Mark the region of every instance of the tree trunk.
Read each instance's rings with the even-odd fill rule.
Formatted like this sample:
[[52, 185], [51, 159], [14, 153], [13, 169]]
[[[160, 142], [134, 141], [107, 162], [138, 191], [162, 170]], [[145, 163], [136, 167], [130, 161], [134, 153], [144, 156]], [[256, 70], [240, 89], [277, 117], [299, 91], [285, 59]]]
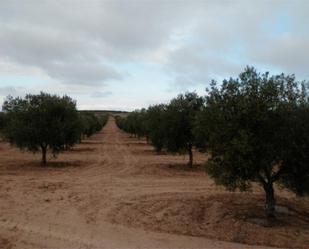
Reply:
[[192, 168], [193, 166], [193, 160], [192, 145], [190, 144], [189, 143], [188, 148], [189, 160], [188, 164], [189, 168]]
[[42, 152], [42, 159], [41, 164], [44, 166], [46, 166], [47, 161], [46, 158], [47, 150], [47, 146], [41, 146]]
[[264, 188], [266, 195], [265, 209], [267, 217], [270, 218], [276, 217], [275, 216], [275, 207], [276, 203], [274, 195], [273, 183], [266, 183], [265, 185], [264, 183]]

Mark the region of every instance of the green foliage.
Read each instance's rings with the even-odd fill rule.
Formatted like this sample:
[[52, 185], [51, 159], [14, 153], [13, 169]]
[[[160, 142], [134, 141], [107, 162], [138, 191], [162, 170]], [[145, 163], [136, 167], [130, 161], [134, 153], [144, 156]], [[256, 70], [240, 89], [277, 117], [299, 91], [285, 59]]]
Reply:
[[42, 163], [46, 165], [46, 153], [48, 148], [54, 155], [71, 147], [79, 140], [80, 132], [80, 127], [79, 116], [77, 111], [75, 102], [67, 96], [61, 97], [44, 93], [37, 95], [28, 95], [24, 98], [18, 98], [8, 97], [3, 105], [3, 110], [6, 115], [6, 123], [3, 130], [3, 135], [7, 141], [21, 149], [25, 149], [33, 152], [42, 151]]
[[1, 133], [1, 132], [5, 125], [5, 114], [2, 112], [0, 112], [0, 135]]
[[224, 80], [219, 89], [213, 81], [211, 89], [208, 93], [206, 106], [197, 118], [195, 132], [199, 146], [210, 151], [212, 158], [207, 166], [207, 173], [214, 178], [218, 184], [222, 184], [232, 190], [236, 188], [243, 190], [250, 189], [252, 181], [260, 182], [266, 193], [268, 212], [272, 213], [274, 209], [273, 183], [279, 180], [296, 192], [308, 190], [308, 176], [309, 171], [308, 162], [308, 121], [308, 101], [306, 89], [296, 82], [294, 76], [277, 75], [270, 77], [268, 73], [262, 74], [257, 73], [254, 68], [248, 68], [236, 79]]
[[294, 75], [281, 75], [270, 76], [269, 73], [260, 74], [253, 68], [248, 67], [236, 79], [230, 78], [217, 87], [216, 82], [212, 82], [211, 87], [205, 99], [193, 93], [189, 93], [176, 97], [167, 105], [160, 105], [152, 106], [145, 110], [132, 112], [125, 118], [117, 117], [116, 121], [120, 128], [137, 136], [147, 136], [158, 152], [163, 148], [173, 152], [188, 152], [190, 156], [190, 165], [192, 161], [192, 147], [194, 146], [210, 154], [211, 158], [206, 166], [208, 174], [215, 179], [216, 183], [224, 185], [230, 190], [239, 189], [243, 191], [250, 190], [253, 181], [260, 183], [266, 192], [266, 209], [268, 214], [273, 215], [275, 204], [273, 184], [277, 182], [300, 195], [309, 194], [309, 103], [308, 92], [305, 86], [306, 82], [296, 82]]
[[197, 113], [202, 109], [204, 102], [204, 98], [200, 97], [195, 93], [187, 93], [184, 95], [180, 95], [176, 98], [172, 100], [167, 107], [166, 110], [165, 120], [166, 124], [165, 140], [166, 144], [165, 145], [168, 151], [181, 153], [188, 152], [190, 157], [189, 162], [189, 166], [192, 167], [193, 160], [192, 149], [195, 142], [193, 131], [194, 127], [194, 123]]
[[204, 98], [200, 97], [195, 93], [187, 93], [184, 95], [180, 95], [174, 99], [167, 105], [157, 105], [149, 107], [147, 110], [143, 109], [139, 111], [135, 111], [131, 113], [125, 118], [116, 117], [116, 122], [119, 128], [138, 137], [145, 136], [149, 139], [158, 152], [165, 148], [171, 152], [184, 153], [189, 152], [189, 166], [192, 166], [193, 160], [192, 148], [194, 144], [194, 139], [193, 130], [195, 117], [202, 107], [204, 103]]
[[146, 116], [146, 120], [147, 134], [149, 139], [157, 152], [160, 152], [163, 148], [165, 144], [166, 124], [166, 117], [165, 119], [166, 113], [166, 105], [160, 104], [162, 105], [157, 105], [151, 106], [148, 108]]
[[115, 120], [116, 124], [118, 127], [119, 128], [127, 132], [128, 132], [126, 129], [125, 118], [122, 117], [118, 115], [116, 117], [115, 115]]
[[82, 135], [86, 135], [88, 137], [99, 131], [104, 127], [108, 120], [108, 115], [95, 115], [94, 113], [88, 112], [81, 112], [79, 118], [80, 118], [81, 128], [81, 133]]
[[296, 108], [291, 109], [284, 113], [285, 121], [284, 129], [281, 130], [282, 138], [282, 166], [283, 170], [281, 180], [280, 178], [280, 183], [284, 186], [290, 189], [299, 195], [302, 196], [309, 193], [309, 105], [309, 101], [305, 101], [307, 102]]
[[146, 110], [144, 109], [140, 109], [142, 110], [137, 110], [132, 112], [128, 114], [126, 118], [123, 118], [119, 116], [116, 117], [116, 123], [119, 128], [139, 138], [145, 136], [146, 136], [147, 132], [146, 121]]
[[107, 114], [102, 114], [104, 115], [99, 115], [98, 117], [101, 128], [101, 129], [107, 124], [109, 117], [109, 115]]

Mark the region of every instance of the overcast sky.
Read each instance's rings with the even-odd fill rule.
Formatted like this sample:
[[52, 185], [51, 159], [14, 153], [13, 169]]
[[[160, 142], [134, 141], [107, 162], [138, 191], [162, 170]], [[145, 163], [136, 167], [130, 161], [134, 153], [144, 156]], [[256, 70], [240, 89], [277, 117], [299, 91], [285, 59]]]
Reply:
[[221, 80], [231, 76], [235, 77], [248, 65], [254, 66], [260, 71], [295, 73], [298, 79], [309, 79], [309, 0], [291, 0], [287, 1], [245, 0], [226, 1], [196, 0], [52, 0], [0, 0], [0, 105], [7, 95], [22, 96], [26, 93], [38, 93], [42, 91], [63, 95], [67, 94], [76, 100], [79, 109], [112, 109], [129, 110], [167, 101], [181, 92], [194, 91], [203, 94], [211, 79]]

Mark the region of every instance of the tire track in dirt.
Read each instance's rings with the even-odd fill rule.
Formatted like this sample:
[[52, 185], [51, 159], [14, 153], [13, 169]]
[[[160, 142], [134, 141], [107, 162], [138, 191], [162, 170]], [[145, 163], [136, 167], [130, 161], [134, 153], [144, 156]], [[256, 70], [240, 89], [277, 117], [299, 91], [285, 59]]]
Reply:
[[[112, 116], [103, 130], [75, 148], [86, 153], [66, 152], [56, 160], [81, 162], [81, 166], [55, 169], [51, 168], [28, 170], [19, 169], [13, 174], [9, 174], [4, 171], [0, 175], [0, 182], [6, 182], [5, 188], [0, 188], [0, 196], [5, 196], [5, 200], [0, 203], [0, 232], [4, 237], [15, 238], [16, 248], [111, 248], [223, 248], [227, 249], [242, 248], [259, 248], [259, 247], [216, 241], [203, 238], [172, 234], [147, 231], [137, 228], [128, 227], [124, 225], [111, 223], [109, 218], [111, 211], [121, 203], [129, 202], [133, 199], [138, 199], [148, 196], [172, 195], [187, 192], [205, 193], [210, 190], [214, 193], [219, 190], [214, 187], [212, 182], [206, 181], [203, 174], [192, 172], [179, 173], [171, 168], [170, 174], [165, 174], [169, 167], [156, 169], [152, 175], [148, 173], [149, 168], [162, 163], [168, 165], [175, 162], [186, 164], [183, 156], [156, 156], [143, 140], [139, 141], [118, 129]], [[7, 163], [11, 164], [13, 159], [28, 163], [38, 160], [35, 156], [22, 153], [14, 149], [3, 146], [5, 154], [0, 165], [0, 170]], [[206, 159], [196, 157], [201, 162]]]

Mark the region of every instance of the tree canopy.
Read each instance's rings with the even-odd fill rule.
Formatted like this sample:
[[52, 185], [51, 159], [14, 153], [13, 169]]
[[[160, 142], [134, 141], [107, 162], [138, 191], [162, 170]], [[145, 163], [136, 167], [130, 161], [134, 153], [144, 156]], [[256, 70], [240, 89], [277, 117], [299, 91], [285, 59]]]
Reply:
[[169, 104], [165, 105], [159, 105], [151, 106], [147, 109], [138, 110], [131, 113], [125, 118], [118, 117], [116, 120], [118, 127], [124, 130], [139, 137], [146, 136], [150, 141], [158, 152], [164, 148], [171, 152], [184, 153], [189, 153], [189, 167], [192, 167], [193, 163], [193, 156], [192, 149], [195, 141], [193, 131], [195, 117], [202, 107], [204, 103], [204, 98], [199, 96], [195, 93], [187, 93], [185, 94], [181, 94], [171, 100]]
[[79, 141], [80, 133], [80, 127], [79, 116], [76, 108], [76, 104], [70, 97], [66, 96], [60, 97], [56, 95], [51, 95], [46, 93], [42, 93], [38, 95], [27, 94], [25, 98], [18, 98], [8, 97], [3, 105], [3, 110], [6, 115], [6, 123], [3, 130], [3, 134], [6, 140], [15, 145], [21, 149], [25, 149], [33, 152], [42, 151], [42, 164], [46, 165], [46, 156], [47, 150], [51, 150], [54, 155], [69, 148]]
[[187, 151], [189, 155], [189, 166], [193, 164], [192, 147], [194, 146], [210, 155], [206, 168], [209, 175], [214, 178], [217, 184], [223, 185], [230, 190], [240, 189], [242, 191], [250, 190], [253, 182], [257, 182], [263, 187], [266, 197], [265, 205], [268, 217], [274, 216], [276, 203], [274, 192], [274, 183], [279, 184], [293, 191], [299, 195], [309, 194], [309, 109], [308, 82], [298, 82], [294, 75], [279, 74], [271, 76], [268, 72], [261, 74], [251, 67], [247, 67], [238, 77], [225, 80], [219, 86], [214, 80], [205, 97], [200, 97], [194, 93], [188, 93], [172, 99], [169, 104], [151, 106], [145, 111], [136, 111], [128, 115], [128, 117], [117, 120], [119, 127], [131, 133], [137, 133], [141, 131], [140, 135], [146, 134], [158, 152], [163, 148], [173, 152], [183, 153]]
[[170, 103], [166, 108], [165, 123], [166, 121], [165, 130], [165, 144], [168, 151], [175, 152], [187, 152], [189, 155], [189, 167], [192, 167], [193, 163], [193, 156], [192, 149], [195, 142], [194, 134], [193, 133], [195, 117], [202, 107], [204, 102], [204, 98], [200, 97], [195, 93], [187, 93], [183, 95], [181, 94], [176, 98], [172, 99]]
[[97, 115], [91, 112], [81, 112], [79, 116], [81, 129], [81, 135], [84, 135], [88, 137], [101, 130], [105, 125], [106, 124], [108, 119], [108, 115]]
[[151, 106], [147, 109], [146, 120], [146, 129], [148, 137], [148, 138], [154, 147], [157, 152], [160, 152], [163, 148], [165, 144], [166, 138], [165, 140], [166, 128], [166, 118], [165, 120], [166, 112], [166, 105], [160, 104], [162, 105], [157, 105]]
[[224, 80], [221, 86], [217, 87], [214, 81], [208, 93], [206, 106], [197, 118], [195, 131], [201, 148], [208, 149], [212, 157], [207, 166], [207, 173], [214, 178], [218, 184], [222, 184], [232, 190], [236, 188], [243, 190], [249, 190], [252, 182], [259, 182], [263, 187], [266, 194], [266, 209], [269, 216], [273, 216], [275, 209], [275, 200], [273, 186], [274, 182], [280, 182], [301, 195], [308, 191], [308, 178], [309, 171], [308, 156], [309, 152], [308, 119], [308, 94], [304, 85], [296, 81], [294, 76], [281, 74], [272, 76], [268, 73], [260, 74], [253, 68], [247, 67], [243, 73], [236, 79]]
[[0, 133], [1, 135], [1, 131], [4, 127], [5, 123], [5, 114], [2, 112], [0, 112]]

